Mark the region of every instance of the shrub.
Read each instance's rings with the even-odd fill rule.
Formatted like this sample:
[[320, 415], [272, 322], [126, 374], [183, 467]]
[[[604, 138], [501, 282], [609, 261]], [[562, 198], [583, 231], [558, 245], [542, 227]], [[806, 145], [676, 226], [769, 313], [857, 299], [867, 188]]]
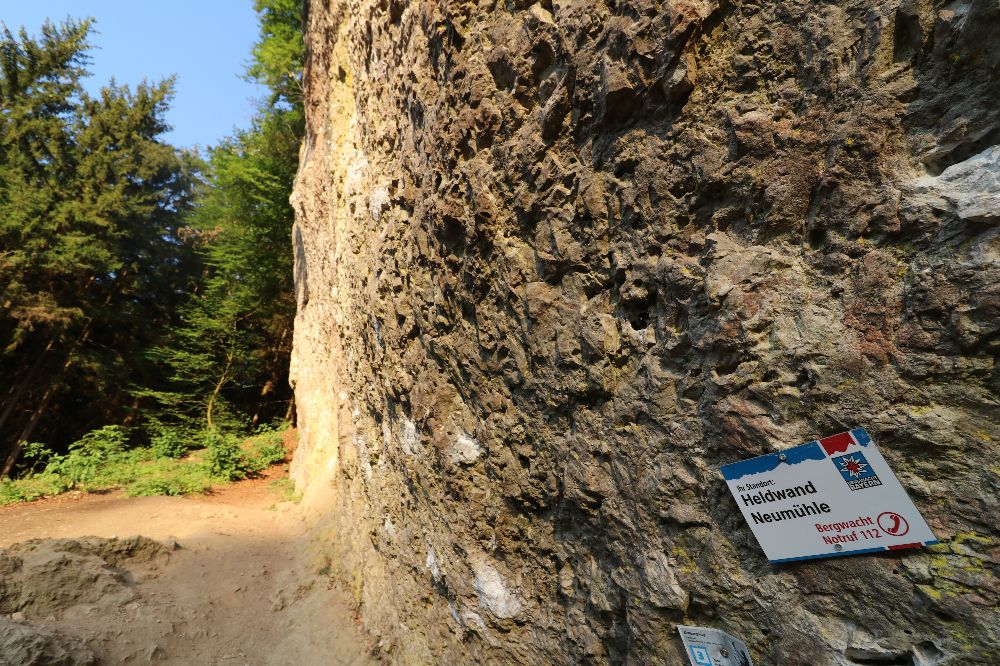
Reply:
[[128, 434], [125, 427], [110, 425], [92, 431], [76, 442], [70, 445], [67, 455], [53, 455], [45, 468], [45, 475], [60, 475], [72, 487], [94, 479], [114, 456], [123, 453], [128, 440]]
[[278, 419], [270, 423], [258, 425], [253, 431], [251, 436], [255, 437], [261, 435], [275, 434], [282, 438], [285, 432], [291, 428], [291, 424], [287, 421], [283, 419]]
[[187, 454], [189, 447], [189, 439], [176, 430], [170, 429], [164, 429], [152, 437], [150, 447], [156, 458], [180, 458]]
[[206, 450], [206, 462], [212, 475], [217, 478], [228, 481], [240, 480], [258, 474], [270, 466], [285, 460], [286, 453], [282, 440], [282, 433], [270, 429], [249, 439], [242, 447], [237, 436], [211, 431], [205, 434]]
[[250, 473], [258, 473], [273, 465], [284, 461], [287, 455], [283, 440], [283, 432], [267, 429], [261, 431], [246, 442], [244, 454], [246, 467]]
[[0, 505], [21, 502], [25, 502], [57, 494], [66, 490], [57, 477], [30, 474], [27, 476], [16, 480], [6, 479], [0, 482]]
[[[285, 460], [284, 433], [273, 426], [258, 429], [255, 434], [244, 442], [238, 436], [210, 430], [195, 438], [178, 429], [158, 428], [150, 447], [128, 449], [129, 431], [119, 426], [106, 426], [93, 431], [70, 446], [68, 454], [54, 454], [42, 445], [29, 445], [31, 468], [19, 479], [0, 481], [0, 504], [27, 501], [58, 494], [75, 488], [87, 491], [121, 488], [130, 496], [178, 495], [208, 491], [213, 482], [230, 482], [256, 475], [270, 466]], [[206, 447], [201, 460], [179, 458], [190, 449], [188, 442], [199, 441]], [[44, 463], [45, 467], [41, 473], [30, 471]]]
[[22, 476], [26, 473], [30, 474], [39, 470], [39, 468], [44, 469], [55, 453], [47, 448], [46, 444], [35, 442], [24, 443], [20, 456], [16, 476]]
[[75, 448], [92, 452], [99, 452], [110, 454], [124, 450], [129, 440], [129, 432], [125, 427], [117, 425], [107, 425], [90, 432], [71, 446], [71, 450]]
[[212, 476], [227, 481], [233, 481], [246, 478], [250, 471], [247, 467], [243, 452], [236, 437], [214, 431], [210, 431], [203, 437], [207, 448], [205, 461]]

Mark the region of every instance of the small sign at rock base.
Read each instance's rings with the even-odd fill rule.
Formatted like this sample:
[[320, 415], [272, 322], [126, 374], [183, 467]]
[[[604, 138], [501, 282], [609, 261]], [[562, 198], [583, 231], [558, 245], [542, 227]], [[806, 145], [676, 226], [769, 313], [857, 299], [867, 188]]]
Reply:
[[772, 563], [909, 548], [937, 543], [936, 538], [865, 430], [858, 428], [853, 430], [779, 452], [723, 466], [722, 472], [735, 499], [764, 552]]
[[685, 652], [692, 666], [753, 666], [748, 650], [744, 642], [720, 630], [709, 628], [678, 625], [678, 630], [684, 645]]

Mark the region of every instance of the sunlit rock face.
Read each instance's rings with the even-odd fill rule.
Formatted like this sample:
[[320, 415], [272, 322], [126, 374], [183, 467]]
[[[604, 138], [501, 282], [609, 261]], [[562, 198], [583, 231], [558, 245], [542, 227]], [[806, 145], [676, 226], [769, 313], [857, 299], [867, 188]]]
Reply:
[[[1000, 6], [992, 2], [621, 0], [493, 2], [308, 1], [307, 137], [295, 196], [298, 312], [293, 370], [303, 440], [293, 470], [312, 509], [327, 520], [319, 548], [354, 599], [377, 650], [392, 663], [681, 664], [676, 623], [715, 626], [744, 638], [760, 664], [994, 664], [999, 657], [1000, 422], [1000, 216], [997, 186], [1000, 169]], [[855, 427], [870, 431], [943, 544], [926, 550], [770, 566], [717, 472], [720, 465]]]

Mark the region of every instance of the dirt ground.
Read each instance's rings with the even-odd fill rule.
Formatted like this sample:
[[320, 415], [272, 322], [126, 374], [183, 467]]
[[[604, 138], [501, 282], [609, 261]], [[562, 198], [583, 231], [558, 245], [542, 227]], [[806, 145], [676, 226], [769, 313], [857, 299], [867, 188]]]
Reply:
[[[0, 623], [0, 664], [4, 664], [3, 637], [26, 631], [55, 632], [70, 641], [72, 654], [59, 664], [94, 663], [72, 645], [86, 644], [100, 663], [223, 665], [358, 665], [371, 663], [355, 622], [342, 594], [328, 585], [321, 561], [310, 561], [305, 525], [296, 505], [282, 501], [266, 478], [233, 484], [209, 496], [128, 498], [118, 494], [65, 496], [27, 504], [0, 507], [0, 610], [7, 606]], [[102, 560], [100, 553], [119, 548], [116, 542], [81, 539], [89, 536], [123, 538], [140, 534], [166, 545], [148, 557]], [[3, 582], [5, 552], [11, 575]], [[83, 573], [66, 578], [67, 566]], [[45, 588], [56, 580], [60, 589]]]

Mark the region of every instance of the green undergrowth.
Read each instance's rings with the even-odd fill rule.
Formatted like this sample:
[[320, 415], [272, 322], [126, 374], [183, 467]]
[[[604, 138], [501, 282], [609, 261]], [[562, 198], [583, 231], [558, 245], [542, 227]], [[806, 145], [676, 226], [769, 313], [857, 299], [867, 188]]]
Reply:
[[294, 482], [288, 476], [270, 480], [269, 485], [272, 491], [280, 497], [282, 501], [295, 503], [299, 503], [302, 499], [302, 495], [296, 491]]
[[286, 453], [283, 442], [286, 425], [262, 428], [249, 438], [216, 431], [181, 434], [167, 432], [161, 433], [144, 446], [130, 448], [128, 431], [118, 426], [109, 426], [93, 431], [71, 446], [66, 454], [54, 454], [37, 445], [25, 446], [24, 456], [32, 466], [18, 478], [0, 481], [0, 505], [28, 501], [72, 491], [95, 492], [121, 489], [129, 496], [180, 495], [207, 492], [214, 486], [256, 476], [272, 465], [285, 461]]

